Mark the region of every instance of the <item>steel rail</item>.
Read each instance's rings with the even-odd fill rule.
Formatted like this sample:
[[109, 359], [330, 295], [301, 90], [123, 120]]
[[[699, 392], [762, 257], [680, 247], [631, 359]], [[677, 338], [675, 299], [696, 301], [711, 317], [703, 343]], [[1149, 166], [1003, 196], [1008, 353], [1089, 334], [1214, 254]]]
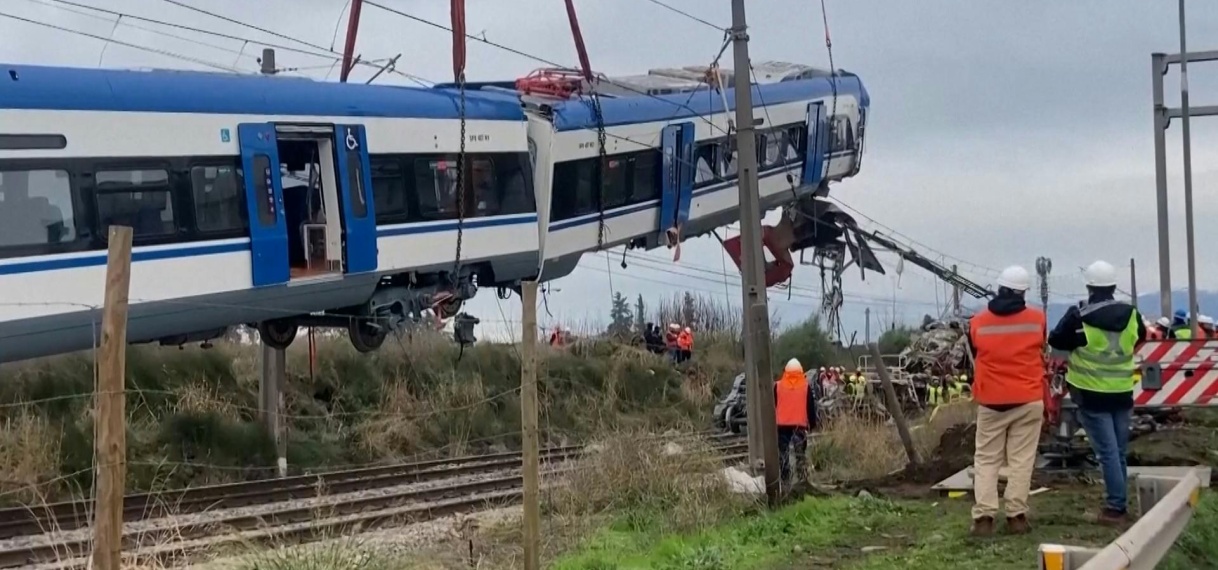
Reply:
[[[220, 516], [206, 520], [124, 533], [122, 550], [130, 552], [194, 540], [228, 536], [249, 531], [273, 531], [265, 538], [277, 542], [303, 542], [331, 531], [358, 525], [362, 528], [418, 522], [474, 509], [474, 502], [485, 507], [487, 493], [504, 493], [518, 497], [522, 483], [521, 475], [511, 475], [422, 489], [410, 489], [377, 496], [361, 497], [323, 505], [312, 504], [261, 513]], [[387, 474], [337, 481], [335, 485], [356, 490], [367, 490], [360, 484], [375, 484], [379, 488], [412, 482], [416, 480], [435, 480], [488, 471], [511, 469], [517, 465], [509, 453], [478, 457], [482, 462], [441, 469], [427, 469], [395, 475]], [[74, 539], [23, 546], [0, 551], [0, 569], [49, 563], [87, 556], [91, 547], [91, 538]], [[579, 454], [583, 446], [566, 446], [547, 450], [543, 459], [552, 464], [562, 462]], [[728, 461], [740, 458], [739, 452], [746, 449], [746, 443], [729, 443], [713, 448]], [[238, 488], [236, 501], [251, 500], [247, 484], [229, 484], [196, 489]], [[234, 540], [249, 541], [249, 536], [211, 541], [195, 549], [200, 551]], [[228, 497], [204, 496], [191, 504], [222, 504]], [[291, 493], [286, 488], [272, 489], [262, 493]], [[179, 558], [188, 549], [178, 548], [172, 552]], [[387, 483], [384, 479], [397, 476], [399, 483]], [[281, 528], [301, 523], [311, 523], [299, 528]], [[562, 468], [548, 471], [551, 475], [569, 470]], [[435, 465], [431, 461], [408, 465]], [[488, 462], [500, 467], [488, 470]], [[429, 503], [418, 507], [410, 506], [419, 502]], [[301, 476], [314, 481], [318, 476]], [[454, 460], [438, 460], [450, 465]], [[433, 507], [428, 505], [438, 501], [442, 504]]]

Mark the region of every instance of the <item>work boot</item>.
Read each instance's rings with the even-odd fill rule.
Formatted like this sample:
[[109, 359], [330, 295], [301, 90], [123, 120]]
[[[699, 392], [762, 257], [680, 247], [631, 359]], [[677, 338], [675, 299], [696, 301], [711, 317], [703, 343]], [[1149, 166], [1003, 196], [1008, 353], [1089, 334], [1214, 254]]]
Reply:
[[980, 517], [979, 519], [974, 519], [970, 530], [970, 534], [975, 537], [988, 537], [993, 535], [994, 531], [994, 521], [993, 517]]
[[1120, 527], [1125, 526], [1128, 522], [1128, 517], [1127, 513], [1105, 507], [1100, 512], [1097, 518], [1097, 523], [1104, 526], [1115, 527]]
[[1013, 517], [1008, 517], [1006, 523], [1006, 533], [1014, 535], [1020, 535], [1029, 533], [1032, 530], [1025, 514], [1021, 514]]

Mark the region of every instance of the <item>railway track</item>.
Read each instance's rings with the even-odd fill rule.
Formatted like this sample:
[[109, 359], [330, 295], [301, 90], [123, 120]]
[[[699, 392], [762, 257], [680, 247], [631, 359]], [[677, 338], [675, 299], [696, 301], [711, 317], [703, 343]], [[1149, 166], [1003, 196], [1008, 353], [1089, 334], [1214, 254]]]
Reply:
[[[395, 487], [514, 470], [520, 466], [520, 453], [503, 453], [194, 488], [161, 495], [135, 494], [125, 499], [124, 518], [130, 521], [163, 519], [196, 512], [192, 520], [124, 533], [124, 551], [170, 563], [230, 543], [298, 543], [336, 534], [352, 527], [371, 528], [420, 522], [448, 515], [484, 509], [489, 504], [510, 505], [519, 502], [523, 480], [517, 473], [424, 488], [389, 489]], [[83, 529], [89, 525], [87, 504], [66, 501], [33, 511], [22, 509], [0, 509], [0, 530], [5, 538], [29, 537], [28, 543], [0, 550], [0, 569], [75, 560], [88, 554], [91, 540], [83, 530], [55, 540], [33, 540], [49, 530]], [[221, 509], [252, 506], [386, 488], [387, 492], [321, 504], [292, 505], [257, 513], [218, 513], [209, 517], [196, 514]], [[550, 475], [563, 472], [557, 465], [582, 453], [582, 445], [543, 449], [541, 458]], [[727, 460], [737, 460], [746, 455], [747, 444], [735, 438], [710, 437], [720, 442], [713, 448]], [[59, 564], [59, 568], [86, 568], [86, 562]]]

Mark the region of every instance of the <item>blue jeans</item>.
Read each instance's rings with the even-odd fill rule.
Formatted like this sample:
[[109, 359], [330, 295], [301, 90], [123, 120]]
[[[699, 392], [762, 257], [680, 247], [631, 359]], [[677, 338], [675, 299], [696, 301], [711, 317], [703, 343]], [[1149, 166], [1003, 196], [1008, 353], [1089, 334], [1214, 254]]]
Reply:
[[1079, 419], [1099, 462], [1105, 485], [1107, 508], [1124, 514], [1127, 509], [1127, 456], [1132, 408], [1112, 411], [1096, 411], [1079, 408], [1078, 413]]

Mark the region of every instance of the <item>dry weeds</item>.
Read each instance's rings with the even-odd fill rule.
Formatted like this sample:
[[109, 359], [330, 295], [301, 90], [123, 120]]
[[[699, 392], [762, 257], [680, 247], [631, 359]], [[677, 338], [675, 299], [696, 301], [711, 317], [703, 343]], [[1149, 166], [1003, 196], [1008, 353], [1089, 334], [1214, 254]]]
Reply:
[[[881, 477], [904, 467], [909, 462], [895, 427], [890, 422], [843, 413], [830, 419], [811, 444], [809, 451], [810, 461], [817, 475], [837, 481], [861, 480]], [[960, 401], [941, 406], [933, 416], [911, 422], [910, 429], [915, 448], [922, 459], [928, 457], [934, 450], [944, 432], [950, 427], [975, 421], [976, 405], [969, 401]]]

